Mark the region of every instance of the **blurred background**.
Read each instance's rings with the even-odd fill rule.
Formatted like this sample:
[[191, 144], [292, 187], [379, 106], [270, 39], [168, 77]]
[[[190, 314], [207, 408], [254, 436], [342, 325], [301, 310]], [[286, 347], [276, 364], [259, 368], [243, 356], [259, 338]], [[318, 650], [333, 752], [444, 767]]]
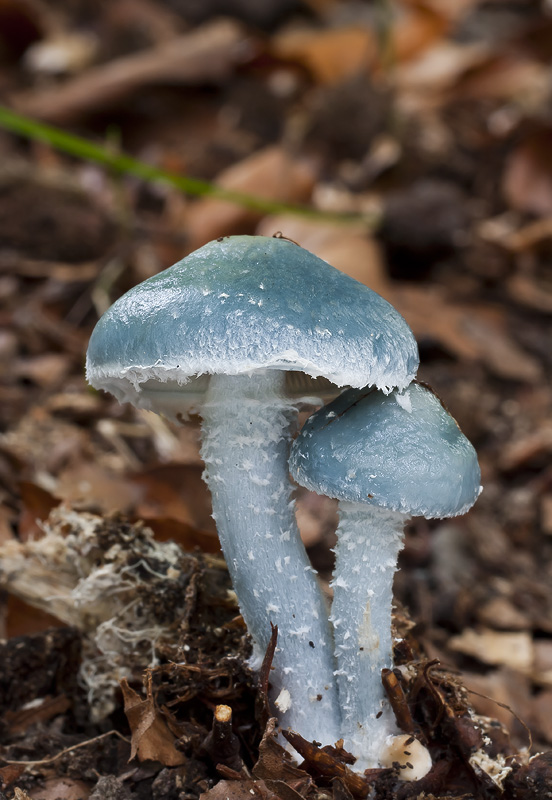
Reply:
[[[396, 595], [416, 623], [415, 634], [427, 655], [460, 672], [476, 710], [504, 722], [519, 746], [528, 743], [522, 718], [540, 747], [552, 746], [552, 95], [552, 4], [543, 0], [61, 0], [0, 0], [0, 101], [11, 110], [93, 141], [115, 158], [124, 153], [173, 175], [193, 178], [280, 203], [277, 213], [189, 193], [66, 154], [31, 134], [23, 138], [0, 128], [0, 544], [42, 535], [40, 524], [59, 503], [105, 516], [116, 511], [147, 522], [159, 538], [215, 554], [217, 543], [199, 458], [197, 423], [178, 428], [87, 389], [83, 373], [87, 341], [98, 316], [123, 292], [215, 237], [236, 233], [284, 234], [380, 293], [399, 309], [415, 332], [421, 352], [420, 378], [435, 388], [479, 452], [485, 491], [468, 516], [450, 521], [412, 521], [396, 580]], [[333, 502], [303, 492], [298, 501], [301, 530], [314, 563], [327, 581], [331, 571], [336, 510]], [[0, 638], [36, 633], [60, 622], [5, 593], [0, 601]], [[309, 217], [293, 211], [298, 204], [314, 210]]]

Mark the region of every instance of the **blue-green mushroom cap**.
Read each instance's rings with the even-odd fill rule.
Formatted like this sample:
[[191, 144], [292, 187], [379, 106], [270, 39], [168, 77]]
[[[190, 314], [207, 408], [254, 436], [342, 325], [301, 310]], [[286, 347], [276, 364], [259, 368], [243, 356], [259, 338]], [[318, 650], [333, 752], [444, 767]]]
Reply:
[[454, 516], [465, 513], [480, 495], [480, 470], [475, 450], [433, 392], [419, 384], [414, 383], [403, 392], [394, 392], [388, 395], [370, 388], [345, 390], [337, 399], [314, 414], [308, 419], [292, 448], [290, 466], [292, 475], [298, 483], [318, 493], [341, 500], [365, 503], [408, 514], [434, 518]]
[[[287, 239], [252, 236], [235, 236], [213, 241], [127, 292], [102, 316], [93, 332], [87, 354], [87, 376], [90, 383], [140, 407], [170, 411], [171, 394], [178, 394], [200, 377], [220, 373], [238, 375], [261, 369], [301, 371], [314, 378], [323, 376], [338, 386], [374, 385], [386, 392], [407, 386], [417, 372], [418, 352], [413, 335], [403, 318], [384, 298]], [[165, 410], [155, 402], [159, 393], [165, 397]]]

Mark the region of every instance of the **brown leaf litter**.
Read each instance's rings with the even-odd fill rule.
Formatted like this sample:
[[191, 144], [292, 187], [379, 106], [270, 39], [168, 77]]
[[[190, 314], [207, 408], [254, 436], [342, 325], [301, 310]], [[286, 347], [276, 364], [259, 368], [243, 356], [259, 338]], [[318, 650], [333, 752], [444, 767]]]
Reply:
[[[2, 546], [2, 585], [31, 601], [43, 604], [75, 626], [9, 641], [3, 658], [6, 676], [13, 676], [1, 703], [9, 737], [3, 749], [4, 762], [27, 761], [17, 743], [38, 726], [54, 732], [56, 720], [68, 712], [81, 715], [83, 699], [75, 681], [77, 660], [98, 720], [115, 706], [105, 693], [113, 692], [116, 673], [102, 673], [101, 684], [90, 682], [90, 659], [110, 655], [112, 671], [118, 666], [125, 711], [131, 731], [130, 761], [142, 764], [156, 780], [182, 768], [203, 775], [209, 762], [223, 779], [211, 789], [198, 778], [196, 788], [214, 800], [225, 790], [238, 798], [254, 792], [263, 798], [278, 797], [291, 800], [319, 795], [333, 786], [336, 797], [364, 799], [374, 792], [381, 798], [454, 797], [466, 790], [481, 798], [522, 799], [525, 786], [540, 780], [547, 765], [516, 754], [502, 726], [474, 714], [462, 683], [437, 663], [415, 656], [410, 644], [412, 625], [404, 615], [394, 618], [401, 634], [395, 654], [395, 669], [384, 671], [384, 684], [400, 729], [421, 739], [431, 751], [435, 766], [425, 778], [411, 783], [400, 782], [400, 769], [375, 769], [360, 775], [349, 768], [354, 760], [339, 744], [324, 748], [292, 731], [282, 732], [303, 761], [297, 766], [276, 738], [278, 729], [267, 700], [272, 656], [277, 640], [276, 628], [258, 680], [257, 723], [254, 727], [242, 714], [252, 707], [255, 680], [245, 664], [244, 628], [235, 621], [236, 607], [229, 591], [223, 562], [210, 557], [188, 556], [175, 548], [155, 543], [144, 527], [58, 509], [52, 512], [43, 537], [35, 542]], [[41, 766], [65, 761], [50, 750], [62, 751], [57, 735], [43, 741], [43, 759], [32, 763], [43, 777], [41, 794], [31, 787], [31, 798], [45, 797], [62, 777], [48, 778]], [[122, 636], [129, 603], [140, 609], [141, 632]], [[151, 657], [151, 647], [162, 662], [146, 670], [143, 696], [136, 681]], [[117, 638], [91, 634], [116, 619]], [[36, 681], [22, 683], [18, 654], [24, 654], [26, 668]], [[65, 752], [95, 748], [80, 735]], [[73, 661], [66, 662], [67, 642], [73, 642]], [[141, 580], [148, 580], [148, 596], [140, 595]], [[145, 652], [135, 648], [144, 637], [148, 643]], [[121, 648], [127, 637], [135, 653]], [[31, 665], [27, 657], [33, 648], [37, 658]], [[114, 642], [125, 661], [116, 660]], [[47, 600], [56, 582], [56, 596]], [[149, 631], [157, 618], [155, 636]], [[96, 580], [102, 594], [92, 590]], [[173, 643], [179, 630], [178, 649]], [[11, 781], [16, 771], [3, 778]], [[171, 624], [170, 608], [176, 613]]]

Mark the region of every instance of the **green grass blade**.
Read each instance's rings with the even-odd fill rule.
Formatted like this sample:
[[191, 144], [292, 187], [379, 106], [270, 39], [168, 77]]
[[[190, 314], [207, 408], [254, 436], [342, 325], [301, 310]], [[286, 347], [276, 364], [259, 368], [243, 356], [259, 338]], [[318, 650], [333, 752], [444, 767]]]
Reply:
[[106, 147], [83, 138], [17, 113], [0, 105], [0, 127], [11, 132], [32, 140], [45, 142], [55, 149], [72, 156], [88, 161], [100, 164], [118, 173], [131, 175], [148, 182], [156, 182], [166, 184], [192, 196], [211, 196], [260, 213], [269, 214], [288, 213], [326, 222], [359, 222], [373, 229], [377, 223], [377, 215], [368, 215], [326, 212], [300, 205], [283, 202], [223, 188], [209, 182], [176, 174], [139, 160], [120, 152], [113, 151]]

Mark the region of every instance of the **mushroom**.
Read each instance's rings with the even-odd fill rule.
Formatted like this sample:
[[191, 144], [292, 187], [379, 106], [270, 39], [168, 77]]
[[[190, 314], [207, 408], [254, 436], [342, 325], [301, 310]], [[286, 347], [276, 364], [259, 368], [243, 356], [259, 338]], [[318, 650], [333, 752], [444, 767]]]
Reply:
[[112, 392], [120, 401], [161, 413], [173, 420], [181, 420], [192, 407], [202, 415], [202, 456], [221, 545], [245, 622], [254, 642], [254, 664], [258, 666], [271, 638], [270, 622], [278, 626], [278, 645], [271, 675], [271, 696], [280, 712], [280, 722], [309, 738], [332, 744], [338, 737], [339, 712], [333, 673], [332, 638], [323, 597], [296, 528], [288, 469], [289, 445], [297, 418], [296, 399], [285, 396], [285, 372], [289, 371], [324, 377], [339, 385], [372, 383], [387, 391], [408, 385], [419, 363], [415, 341], [403, 318], [382, 298], [287, 239], [235, 235], [214, 241], [127, 292], [102, 316], [92, 334], [87, 355], [87, 378], [94, 387]]
[[396, 728], [382, 688], [381, 669], [392, 666], [391, 610], [393, 577], [403, 540], [403, 527], [410, 515], [438, 518], [462, 514], [472, 506], [480, 492], [480, 472], [475, 450], [433, 392], [415, 382], [403, 392], [396, 391], [388, 396], [374, 389], [349, 389], [309, 418], [292, 447], [290, 461], [291, 474], [300, 485], [340, 501], [331, 618], [334, 631], [338, 690], [342, 719], [341, 733], [346, 747], [357, 759], [355, 769], [360, 771], [385, 763], [385, 741]]

